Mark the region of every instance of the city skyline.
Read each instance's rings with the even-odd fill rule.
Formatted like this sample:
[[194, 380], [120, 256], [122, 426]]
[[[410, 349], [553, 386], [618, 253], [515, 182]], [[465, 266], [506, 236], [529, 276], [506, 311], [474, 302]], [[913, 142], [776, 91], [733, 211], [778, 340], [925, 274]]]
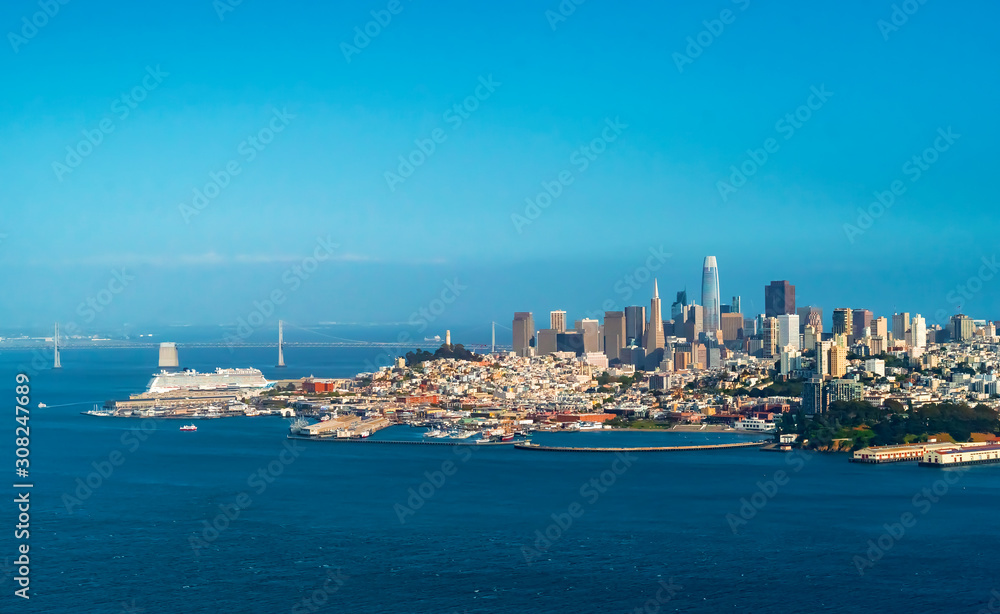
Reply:
[[[787, 323], [794, 323], [800, 336], [804, 327], [819, 322], [818, 333], [831, 330], [833, 334], [842, 333], [859, 339], [876, 324], [874, 312], [869, 308], [841, 306], [826, 310], [814, 304], [796, 305], [796, 285], [786, 280], [772, 281], [763, 287], [764, 301], [764, 310], [757, 312], [736, 312], [748, 319], [774, 317]], [[709, 317], [709, 303], [719, 304], [717, 297], [721, 295], [718, 278], [718, 262], [714, 256], [706, 256], [702, 269], [702, 299], [700, 303], [687, 299], [687, 290], [678, 291], [674, 308], [680, 308], [681, 312], [662, 316], [657, 278], [653, 279], [650, 314], [661, 310], [659, 321], [683, 323], [687, 317], [684, 312], [689, 306], [703, 307], [703, 320], [698, 330], [705, 333], [722, 328], [721, 314], [715, 316], [716, 320], [714, 328]], [[992, 321], [991, 317], [983, 316], [972, 317], [962, 311], [956, 303], [953, 313], [941, 308], [935, 313], [930, 324], [931, 328], [946, 329], [956, 315], [967, 316], [974, 320]], [[626, 305], [618, 311], [605, 313], [628, 313], [630, 309], [641, 314], [646, 327], [642, 334], [632, 335], [626, 334], [625, 338], [635, 338], [640, 346], [647, 347], [649, 340], [649, 325], [653, 320], [652, 316], [647, 316], [642, 305]], [[893, 320], [893, 330], [901, 330], [899, 338], [910, 330], [910, 312], [893, 312], [879, 317]], [[782, 345], [787, 344], [790, 333], [787, 329], [781, 331]], [[928, 326], [928, 317], [920, 317], [922, 329]], [[741, 295], [732, 295], [733, 302], [741, 303]], [[564, 320], [566, 311], [552, 311]], [[829, 326], [823, 320], [823, 313], [829, 313]], [[596, 317], [595, 310], [587, 310], [587, 317]], [[732, 313], [731, 305], [722, 305], [727, 313]], [[637, 322], [640, 316], [636, 315], [633, 320]], [[677, 331], [678, 336], [684, 335]]]
[[[604, 284], [592, 279], [580, 285], [572, 275], [545, 279], [545, 290], [529, 301], [511, 300], [506, 284], [476, 284], [467, 276], [442, 277], [443, 271], [423, 271], [418, 275], [423, 281], [419, 303], [384, 320], [365, 319], [371, 313], [366, 304], [342, 303], [336, 307], [350, 309], [339, 318], [331, 314], [289, 310], [292, 301], [265, 310], [266, 327], [276, 327], [278, 318], [305, 324], [333, 322], [411, 327], [421, 333], [431, 329], [443, 335], [444, 329], [488, 324], [491, 320], [502, 322], [509, 318], [498, 306], [520, 307], [543, 305], [532, 312], [567, 311], [567, 322], [578, 316], [601, 319], [605, 311], [625, 311], [628, 306], [642, 306], [644, 321], [648, 323], [648, 306], [642, 305], [651, 294], [651, 281], [642, 284], [636, 280], [654, 275], [674, 289], [691, 287], [693, 283], [671, 281], [685, 277], [676, 268], [680, 257], [671, 254], [650, 273], [647, 259], [620, 278], [611, 277], [619, 271], [609, 269]], [[50, 329], [53, 321], [76, 325], [70, 328], [90, 333], [117, 331], [127, 324], [130, 328], [176, 324], [216, 325], [235, 328], [238, 320], [262, 311], [256, 306], [266, 303], [270, 291], [232, 292], [230, 318], [198, 319], [121, 318], [121, 304], [141, 302], [150, 284], [140, 273], [113, 269], [92, 277], [100, 289], [81, 299], [67, 315], [43, 316], [46, 311], [66, 314], [68, 310], [53, 310], [51, 303], [31, 313], [21, 312], [22, 320], [11, 318], [0, 328], [9, 334]], [[928, 306], [910, 298], [906, 288], [900, 288], [898, 297], [878, 302], [840, 298], [852, 295], [851, 286], [841, 289], [802, 283], [797, 277], [791, 285], [797, 287], [797, 311], [809, 306], [819, 307], [825, 331], [831, 328], [834, 309], [845, 305], [890, 317], [899, 310], [924, 314], [928, 326], [946, 326], [952, 315], [961, 312], [975, 319], [990, 320], [998, 317], [987, 299], [998, 295], [989, 292], [992, 261], [982, 259], [975, 283], [946, 290]], [[720, 294], [742, 299], [743, 314], [765, 313], [766, 282], [751, 285], [737, 273], [746, 262], [721, 263], [727, 273]], [[285, 295], [301, 300], [300, 307], [325, 294], [331, 281], [320, 270], [301, 282], [299, 290]], [[276, 270], [274, 288], [290, 290], [280, 279], [300, 263]], [[436, 314], [427, 314], [428, 306], [440, 301], [439, 294], [453, 298]], [[221, 288], [212, 288], [223, 303], [228, 296]], [[761, 281], [770, 278], [765, 271], [757, 271], [754, 276]], [[75, 279], [71, 285], [82, 286], [85, 280]], [[489, 278], [502, 280], [495, 269]], [[521, 285], [531, 285], [531, 280], [521, 278]], [[727, 274], [731, 266], [738, 271], [734, 276]], [[516, 276], [516, 270], [502, 273], [509, 277]], [[703, 257], [697, 267], [704, 274]], [[387, 301], [393, 300], [391, 292], [383, 297]], [[374, 294], [373, 299], [383, 299], [382, 294]], [[667, 308], [663, 319], [671, 319]], [[689, 304], [702, 302], [688, 299]]]

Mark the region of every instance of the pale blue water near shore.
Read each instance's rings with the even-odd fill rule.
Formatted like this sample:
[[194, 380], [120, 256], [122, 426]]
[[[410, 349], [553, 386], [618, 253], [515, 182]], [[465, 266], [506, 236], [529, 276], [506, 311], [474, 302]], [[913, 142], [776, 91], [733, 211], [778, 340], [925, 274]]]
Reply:
[[[277, 417], [203, 421], [197, 433], [179, 433], [178, 422], [101, 419], [78, 414], [95, 403], [143, 389], [155, 364], [155, 350], [65, 352], [62, 372], [42, 371], [32, 379], [33, 399], [53, 406], [32, 413], [32, 600], [13, 598], [14, 582], [5, 578], [2, 612], [609, 612], [789, 612], [813, 611], [978, 612], [1000, 588], [995, 559], [1000, 466], [975, 467], [963, 473], [942, 494], [945, 473], [908, 464], [874, 467], [849, 464], [841, 454], [792, 457], [752, 449], [639, 455], [619, 462], [612, 454], [518, 452], [508, 447], [466, 448], [303, 442], [285, 454], [287, 422]], [[536, 440], [563, 445], [665, 445], [747, 439], [733, 434], [580, 433], [541, 435]], [[281, 376], [352, 374], [380, 351], [297, 349]], [[274, 378], [273, 350], [190, 349], [181, 356], [188, 367], [257, 366]], [[14, 373], [30, 352], [0, 353], [0, 381], [13, 397]], [[125, 460], [88, 495], [78, 485], [117, 452]], [[880, 539], [890, 549], [861, 575], [854, 559]], [[7, 499], [1, 557], [13, 556], [14, 507]], [[13, 420], [0, 440], [13, 477]], [[894, 526], [908, 512], [916, 520], [900, 534]], [[231, 522], [219, 514], [239, 504], [245, 506]], [[206, 520], [224, 528], [218, 535], [205, 531]], [[415, 437], [418, 430], [399, 427], [398, 437]]]

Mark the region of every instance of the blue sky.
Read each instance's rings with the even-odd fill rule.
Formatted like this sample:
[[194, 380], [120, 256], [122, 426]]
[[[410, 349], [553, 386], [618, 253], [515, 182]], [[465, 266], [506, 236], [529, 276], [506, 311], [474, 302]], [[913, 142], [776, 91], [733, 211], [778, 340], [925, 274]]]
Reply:
[[[559, 2], [458, 3], [411, 0], [331, 3], [245, 1], [222, 14], [211, 0], [142, 3], [70, 1], [33, 33], [23, 22], [40, 11], [38, 3], [15, 0], [0, 7], [6, 46], [0, 46], [4, 93], [0, 101], [0, 175], [3, 187], [0, 257], [14, 291], [0, 300], [0, 316], [10, 327], [79, 319], [78, 305], [103, 290], [124, 266], [136, 278], [92, 320], [94, 327], [140, 322], [228, 323], [285, 284], [282, 278], [328, 235], [338, 246], [276, 311], [291, 321], [402, 321], [440, 295], [446, 279], [468, 280], [468, 287], [436, 322], [508, 321], [513, 310], [568, 309], [571, 320], [623, 296], [613, 288], [659, 246], [673, 255], [657, 273], [664, 297], [685, 286], [697, 293], [703, 256], [718, 256], [722, 297], [738, 294], [762, 308], [763, 284], [786, 277], [798, 286], [799, 303], [932, 313], [957, 309], [948, 295], [996, 255], [996, 145], [1000, 6], [984, 1], [955, 4], [929, 0], [890, 30], [894, 3], [852, 1], [820, 5], [752, 0], [676, 3], [586, 1], [560, 22], [550, 19]], [[1000, 318], [1000, 296], [990, 279], [960, 302], [975, 317]], [[513, 218], [562, 174], [572, 180], [527, 226]], [[860, 233], [858, 212], [899, 179], [906, 190]], [[196, 215], [183, 208], [231, 163], [240, 171]], [[388, 7], [398, 11], [348, 62], [343, 47]], [[950, 127], [954, 136], [916, 179], [904, 166]], [[436, 138], [433, 151], [401, 182], [386, 181], [404, 158]], [[722, 198], [719, 185], [743, 162], [757, 167], [744, 186]], [[607, 135], [608, 120], [624, 127], [582, 166], [581, 148]], [[807, 117], [791, 135], [777, 123], [795, 111]], [[67, 146], [88, 153], [67, 173]], [[775, 139], [763, 165], [747, 161]], [[473, 105], [459, 125], [453, 105]], [[831, 93], [825, 101], [810, 98], [815, 87]], [[79, 149], [87, 131], [99, 145]], [[699, 55], [678, 69], [678, 54]], [[627, 303], [647, 304], [648, 290]], [[264, 130], [265, 145], [247, 141]]]

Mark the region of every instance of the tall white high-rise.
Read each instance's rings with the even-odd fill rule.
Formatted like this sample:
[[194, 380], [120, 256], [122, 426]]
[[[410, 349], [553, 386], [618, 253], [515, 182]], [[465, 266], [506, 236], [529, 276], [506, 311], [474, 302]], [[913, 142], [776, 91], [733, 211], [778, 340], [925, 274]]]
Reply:
[[714, 336], [721, 326], [720, 303], [720, 293], [717, 262], [715, 256], [708, 256], [704, 259], [702, 286], [702, 304], [704, 308], [704, 331]]
[[909, 333], [910, 337], [910, 341], [909, 342], [912, 347], [922, 348], [926, 347], [926, 321], [920, 314], [916, 314], [911, 320]]
[[566, 332], [566, 311], [561, 310], [550, 311], [550, 328], [554, 330], [558, 333]]
[[796, 350], [801, 350], [800, 336], [799, 331], [799, 314], [783, 314], [776, 317], [779, 323], [778, 340], [779, 350], [783, 349], [790, 344]]

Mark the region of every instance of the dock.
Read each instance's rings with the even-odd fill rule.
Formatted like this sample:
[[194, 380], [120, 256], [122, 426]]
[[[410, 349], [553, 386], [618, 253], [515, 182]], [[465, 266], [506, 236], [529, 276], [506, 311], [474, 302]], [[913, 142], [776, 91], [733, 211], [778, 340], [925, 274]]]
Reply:
[[690, 446], [644, 447], [579, 447], [545, 446], [528, 442], [521, 442], [515, 443], [515, 449], [539, 451], [566, 452], [609, 452], [614, 453], [637, 452], [674, 452], [708, 450], [759, 447], [773, 442], [770, 440], [759, 440], [761, 441], [723, 444], [710, 444]]

